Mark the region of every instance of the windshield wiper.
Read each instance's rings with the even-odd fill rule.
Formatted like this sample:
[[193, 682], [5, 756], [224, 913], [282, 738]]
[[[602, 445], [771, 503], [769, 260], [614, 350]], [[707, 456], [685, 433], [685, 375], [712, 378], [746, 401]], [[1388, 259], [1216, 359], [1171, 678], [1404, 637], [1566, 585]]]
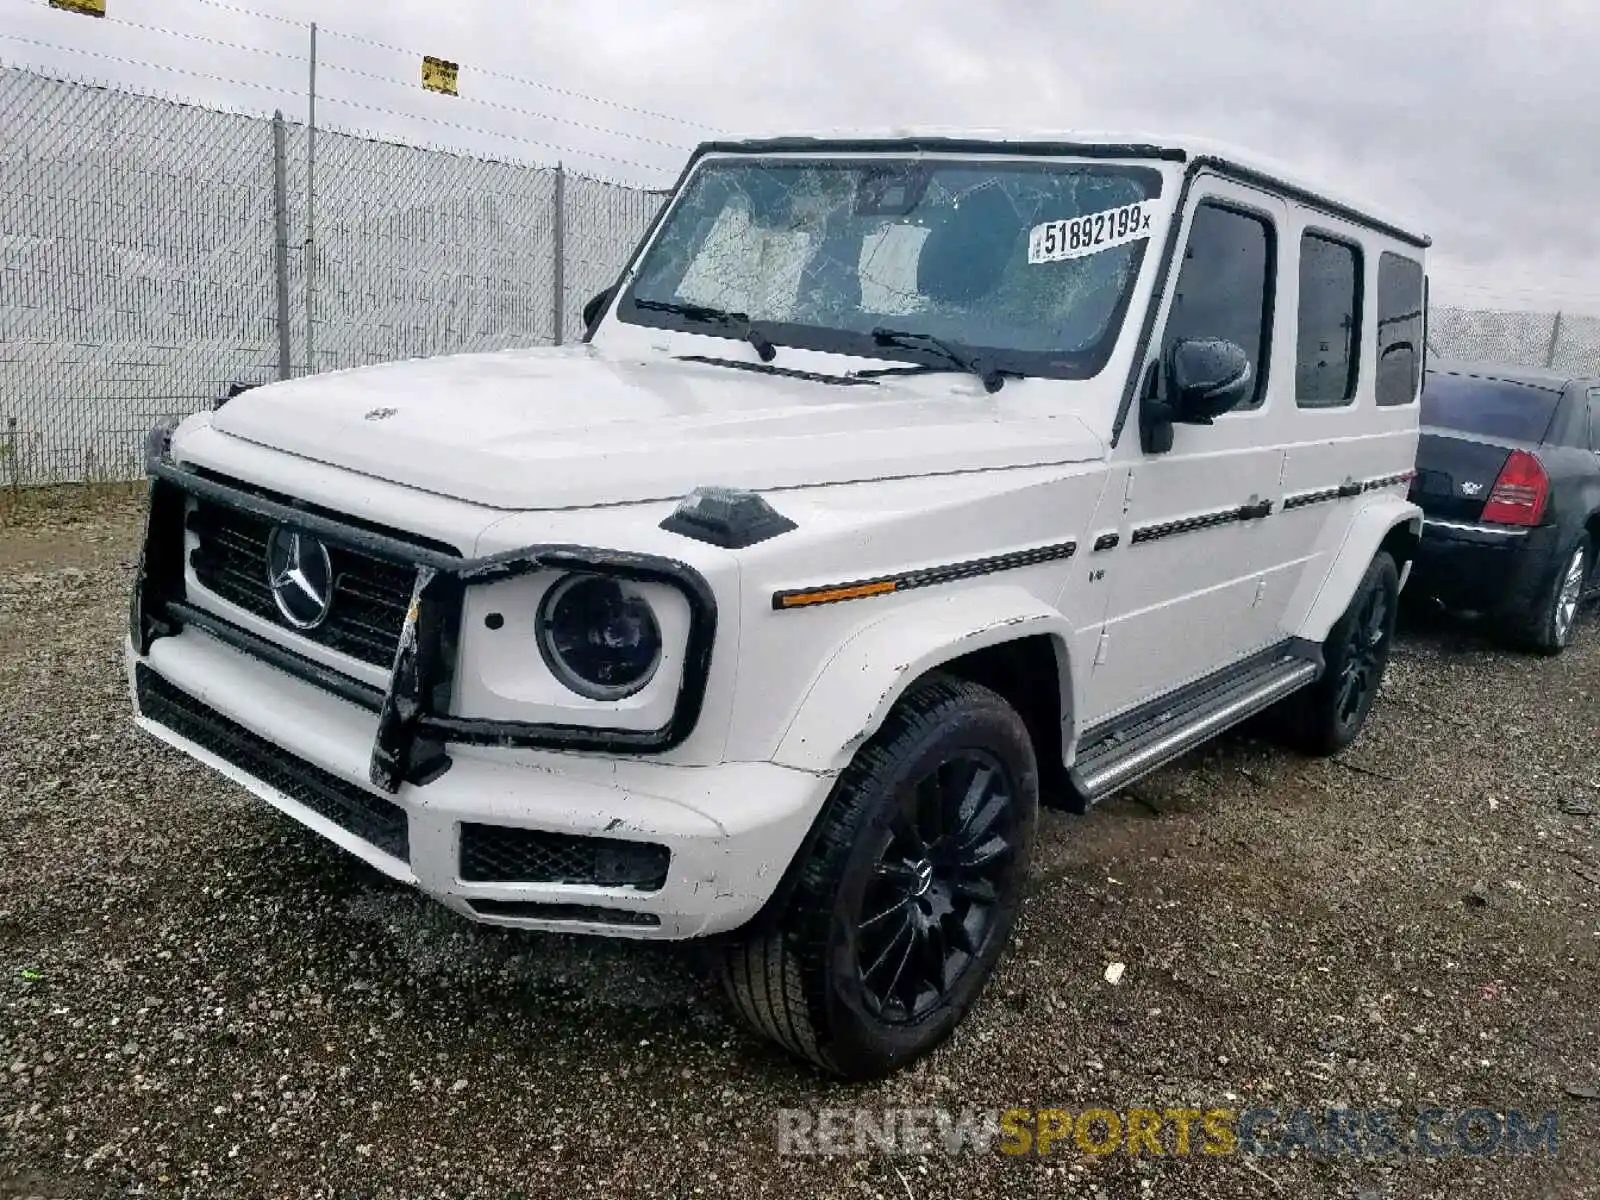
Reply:
[[997, 392], [1003, 385], [1006, 376], [1021, 377], [1018, 372], [1004, 370], [987, 363], [982, 357], [932, 334], [879, 327], [871, 331], [871, 337], [876, 345], [929, 350], [948, 362], [949, 368], [922, 366], [906, 368], [893, 368], [856, 372], [860, 375], [902, 374], [925, 372], [951, 368], [976, 375], [989, 393]]
[[710, 322], [729, 330], [754, 347], [763, 362], [770, 362], [775, 357], [776, 349], [773, 343], [753, 325], [747, 314], [693, 303], [639, 299], [634, 302], [638, 308], [681, 316], [690, 320]]

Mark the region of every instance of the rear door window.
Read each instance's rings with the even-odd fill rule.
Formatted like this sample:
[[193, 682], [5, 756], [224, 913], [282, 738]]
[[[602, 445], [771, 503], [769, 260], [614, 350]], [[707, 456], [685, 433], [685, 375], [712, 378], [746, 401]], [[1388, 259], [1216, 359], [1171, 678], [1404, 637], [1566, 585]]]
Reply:
[[1296, 372], [1296, 396], [1299, 407], [1334, 407], [1351, 403], [1356, 393], [1358, 354], [1360, 343], [1362, 275], [1360, 251], [1356, 246], [1308, 231], [1301, 238], [1299, 270], [1299, 318]]
[[1590, 448], [1600, 454], [1600, 389], [1591, 389], [1588, 394], [1589, 440]]
[[1404, 405], [1414, 401], [1420, 379], [1423, 349], [1424, 283], [1422, 268], [1417, 261], [1386, 251], [1380, 256], [1378, 273], [1377, 322], [1378, 363], [1375, 384], [1376, 398], [1378, 405]]
[[1430, 374], [1423, 392], [1421, 422], [1425, 426], [1461, 432], [1487, 438], [1537, 444], [1543, 441], [1550, 427], [1561, 398], [1559, 392], [1508, 381], [1453, 374]]

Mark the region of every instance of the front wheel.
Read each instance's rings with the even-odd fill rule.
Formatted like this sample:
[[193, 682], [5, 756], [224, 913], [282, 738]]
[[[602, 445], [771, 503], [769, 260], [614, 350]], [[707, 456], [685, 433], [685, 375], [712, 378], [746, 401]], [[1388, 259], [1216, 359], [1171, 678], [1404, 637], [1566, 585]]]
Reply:
[[1316, 756], [1332, 756], [1349, 746], [1360, 733], [1375, 701], [1389, 657], [1398, 612], [1399, 574], [1392, 555], [1381, 550], [1372, 560], [1345, 613], [1336, 622], [1323, 645], [1325, 671], [1318, 681], [1287, 700], [1282, 714], [1288, 739], [1297, 749]]
[[1027, 727], [1009, 703], [988, 688], [955, 679], [933, 678], [915, 685], [838, 781], [815, 843], [781, 912], [724, 951], [721, 976], [734, 1007], [753, 1029], [832, 1074], [855, 1079], [882, 1077], [916, 1060], [944, 1041], [976, 1000], [1010, 938], [1029, 861], [1039, 805], [1038, 769]]

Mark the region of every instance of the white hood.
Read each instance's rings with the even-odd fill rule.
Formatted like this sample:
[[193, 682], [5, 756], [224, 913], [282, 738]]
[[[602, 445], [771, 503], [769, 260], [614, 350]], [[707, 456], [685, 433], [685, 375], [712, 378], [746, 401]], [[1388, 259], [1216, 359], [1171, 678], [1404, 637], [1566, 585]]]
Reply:
[[495, 508], [529, 510], [673, 499], [702, 484], [767, 489], [1090, 460], [1104, 454], [1103, 443], [1070, 410], [1059, 384], [1042, 393], [1036, 381], [1010, 381], [999, 394], [985, 394], [977, 380], [955, 374], [883, 379], [880, 386], [844, 386], [657, 356], [631, 361], [606, 358], [594, 347], [584, 345], [414, 360], [308, 377], [251, 390], [229, 401], [213, 418], [214, 429], [233, 437], [425, 491]]

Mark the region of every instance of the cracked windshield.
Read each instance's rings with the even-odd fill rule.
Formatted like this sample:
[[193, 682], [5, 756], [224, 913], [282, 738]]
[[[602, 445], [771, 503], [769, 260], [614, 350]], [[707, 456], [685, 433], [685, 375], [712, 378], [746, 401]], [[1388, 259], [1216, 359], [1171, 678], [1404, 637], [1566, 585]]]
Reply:
[[1101, 369], [1113, 346], [1147, 245], [1162, 178], [1154, 169], [1084, 165], [917, 161], [712, 162], [698, 172], [644, 260], [619, 315], [630, 322], [744, 339], [772, 351], [788, 346], [927, 364], [929, 351], [953, 369], [966, 369], [976, 357], [1007, 373], [1086, 379]]

